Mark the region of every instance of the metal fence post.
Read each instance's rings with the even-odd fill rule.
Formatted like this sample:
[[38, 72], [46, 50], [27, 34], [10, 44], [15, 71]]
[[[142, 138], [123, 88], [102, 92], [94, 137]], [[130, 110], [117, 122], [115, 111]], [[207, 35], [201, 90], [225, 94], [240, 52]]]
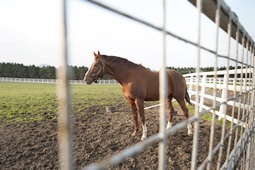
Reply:
[[57, 70], [57, 76], [60, 81], [61, 79], [61, 82], [57, 84], [58, 107], [59, 113], [58, 117], [59, 143], [59, 154], [60, 168], [64, 170], [67, 170], [74, 169], [72, 152], [73, 148], [72, 139], [72, 130], [71, 123], [72, 125], [71, 116], [71, 101], [70, 103], [71, 98], [70, 95], [69, 82], [68, 60], [68, 40], [67, 31], [68, 33], [67, 26], [67, 0], [63, 0], [61, 4], [62, 6], [61, 12], [62, 20], [62, 37], [61, 41], [62, 47], [62, 51], [61, 64], [62, 68]]
[[202, 5], [203, 1], [201, 0], [197, 0], [196, 2], [196, 6], [198, 10], [197, 17], [198, 17], [197, 38], [197, 56], [196, 75], [196, 103], [194, 116], [196, 119], [196, 121], [194, 123], [193, 142], [192, 151], [191, 170], [195, 170], [197, 166], [197, 161], [199, 141], [199, 128], [200, 124], [199, 112], [199, 90], [200, 69], [200, 52], [201, 48], [200, 44], [201, 26], [201, 21]]
[[167, 86], [168, 82], [166, 71], [166, 66], [165, 62], [166, 54], [166, 32], [165, 28], [166, 24], [165, 5], [165, 0], [162, 0], [162, 10], [163, 14], [162, 27], [162, 53], [163, 51], [161, 62], [160, 79], [159, 78], [160, 82], [159, 81], [160, 86], [158, 87], [160, 87], [159, 92], [160, 90], [160, 104], [161, 102], [160, 109], [159, 117], [160, 119], [160, 131], [159, 133], [161, 140], [159, 143], [159, 154], [158, 169], [161, 170], [165, 170], [166, 168], [166, 147], [167, 149], [166, 143], [167, 143], [165, 130], [165, 126], [166, 122], [165, 121], [167, 106], [166, 107], [167, 100], [167, 96], [168, 90]]

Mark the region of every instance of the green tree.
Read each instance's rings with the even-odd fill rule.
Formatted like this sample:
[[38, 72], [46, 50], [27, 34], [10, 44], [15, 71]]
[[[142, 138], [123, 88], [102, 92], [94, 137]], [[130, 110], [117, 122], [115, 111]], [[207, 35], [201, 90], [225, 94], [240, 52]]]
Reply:
[[36, 65], [33, 65], [29, 66], [29, 78], [39, 78], [39, 74], [40, 68], [35, 66]]

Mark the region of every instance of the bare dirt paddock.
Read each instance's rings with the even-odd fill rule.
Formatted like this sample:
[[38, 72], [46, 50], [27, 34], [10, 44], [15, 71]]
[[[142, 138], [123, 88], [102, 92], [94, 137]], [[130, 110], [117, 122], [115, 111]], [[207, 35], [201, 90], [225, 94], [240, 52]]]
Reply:
[[[133, 125], [131, 112], [127, 105], [118, 106], [116, 113], [106, 113], [104, 108], [91, 107], [88, 112], [83, 114], [74, 113], [75, 157], [74, 161], [78, 169], [95, 162], [100, 161], [123, 149], [140, 141], [141, 133], [136, 137], [130, 137], [133, 131]], [[6, 126], [2, 126], [0, 132], [0, 169], [59, 169], [57, 131], [57, 121], [47, 118], [40, 122], [35, 122], [19, 124], [10, 124]], [[168, 158], [168, 169], [189, 169], [191, 164], [192, 142], [193, 137], [187, 135], [187, 129], [186, 127], [173, 136], [169, 137], [167, 153]], [[158, 155], [158, 144], [154, 144], [141, 153], [133, 157], [128, 158], [121, 163], [113, 167], [108, 167], [108, 169], [157, 169]], [[210, 123], [201, 119], [198, 163], [200, 165], [207, 155], [209, 144]], [[148, 137], [159, 131], [158, 118], [158, 108], [146, 110], [146, 118], [148, 130]], [[219, 141], [221, 134], [221, 126], [217, 124], [215, 131], [215, 141]], [[182, 121], [185, 117], [179, 114], [173, 118], [175, 123]], [[215, 159], [213, 166], [216, 166]]]

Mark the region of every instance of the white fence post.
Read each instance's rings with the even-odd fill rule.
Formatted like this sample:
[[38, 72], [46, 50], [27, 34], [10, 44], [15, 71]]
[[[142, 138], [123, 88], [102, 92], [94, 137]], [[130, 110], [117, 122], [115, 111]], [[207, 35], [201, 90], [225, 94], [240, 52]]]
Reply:
[[[226, 102], [228, 98], [228, 92], [226, 88], [226, 84], [228, 84], [227, 79], [228, 81], [228, 75], [226, 74], [224, 74], [223, 86], [222, 90], [221, 95], [222, 102]], [[225, 105], [224, 103], [220, 105], [220, 109], [219, 112], [225, 114], [226, 114], [227, 102]], [[220, 120], [223, 118], [220, 116], [219, 115], [218, 120]]]
[[206, 80], [207, 76], [205, 75], [203, 75], [201, 84], [201, 88], [200, 93], [201, 91], [200, 95], [201, 93], [200, 98], [200, 102], [199, 106], [200, 104], [199, 111], [200, 112], [201, 112], [203, 108], [202, 109], [202, 105], [204, 105], [204, 96], [203, 95], [205, 94], [206, 84]]
[[192, 91], [192, 86], [193, 88], [192, 82], [193, 84], [193, 77], [195, 76], [191, 75], [189, 79], [190, 84], [189, 85], [189, 91]]

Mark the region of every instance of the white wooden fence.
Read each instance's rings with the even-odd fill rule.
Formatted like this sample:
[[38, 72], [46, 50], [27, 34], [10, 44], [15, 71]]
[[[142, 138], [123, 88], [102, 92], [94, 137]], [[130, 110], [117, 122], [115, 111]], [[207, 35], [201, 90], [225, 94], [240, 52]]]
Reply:
[[[215, 73], [214, 71], [210, 72], [201, 72], [199, 75], [199, 84], [200, 88], [199, 95], [199, 104], [195, 100], [191, 100], [192, 103], [199, 106], [199, 110], [201, 113], [203, 109], [209, 111], [213, 113], [215, 111], [215, 113], [220, 119], [226, 116], [227, 121], [232, 121], [236, 124], [246, 127], [248, 125], [242, 121], [232, 117], [227, 114], [227, 106], [231, 106], [235, 108], [239, 108], [247, 110], [249, 109], [250, 103], [247, 103], [243, 100], [235, 100], [239, 97], [236, 96], [242, 93], [246, 94], [250, 96], [253, 90], [252, 82], [252, 78], [246, 78], [251, 76], [254, 69], [248, 68], [243, 69], [231, 70], [227, 72], [226, 70], [222, 71], [216, 71], [217, 76], [223, 76], [216, 78], [216, 89], [217, 93], [214, 99], [213, 93], [214, 89], [214, 78]], [[196, 81], [196, 73], [192, 73], [184, 75], [186, 79], [188, 90], [190, 97], [195, 96], [196, 92], [194, 87], [196, 84], [195, 79]], [[214, 100], [219, 104], [219, 109], [215, 110], [212, 110], [210, 106], [212, 106]], [[241, 77], [241, 74], [246, 74], [245, 78], [237, 78], [237, 76]], [[205, 99], [210, 102], [205, 103]]]
[[[0, 77], [0, 82], [10, 82], [27, 83], [42, 83], [51, 84], [55, 84], [59, 82], [59, 80], [55, 79], [39, 79], [23, 78], [14, 78], [4, 77]], [[117, 84], [119, 83], [115, 80], [101, 80], [97, 83], [100, 84]], [[85, 84], [84, 80], [69, 80], [69, 83], [72, 84]]]
[[[254, 104], [255, 99], [254, 90], [254, 69], [255, 68], [243, 67], [241, 69], [207, 72], [202, 72], [198, 74], [194, 73], [185, 75], [189, 93], [191, 97], [196, 95], [197, 100], [192, 99], [191, 102], [198, 106], [200, 115], [202, 115], [211, 112], [214, 119], [211, 121], [215, 121], [215, 114], [220, 118], [218, 119], [224, 118], [224, 125], [226, 120], [232, 123], [229, 134], [222, 135], [223, 141], [229, 139], [229, 143], [228, 147], [230, 147], [231, 139], [234, 139], [235, 145], [232, 151], [228, 148], [227, 158], [221, 169], [232, 169], [236, 168], [245, 169], [254, 169], [254, 150], [254, 143], [255, 145], [254, 136], [255, 123]], [[200, 167], [200, 169], [204, 169], [206, 165], [206, 159]], [[241, 138], [237, 137], [240, 132], [238, 132], [239, 126], [241, 126]], [[196, 93], [194, 86], [199, 87], [199, 93]], [[211, 160], [208, 156], [207, 161]], [[224, 77], [220, 79], [218, 76]], [[194, 81], [198, 79], [198, 83]], [[237, 116], [233, 115], [237, 112]], [[242, 163], [237, 162], [241, 160]], [[207, 102], [204, 102], [206, 98]]]

